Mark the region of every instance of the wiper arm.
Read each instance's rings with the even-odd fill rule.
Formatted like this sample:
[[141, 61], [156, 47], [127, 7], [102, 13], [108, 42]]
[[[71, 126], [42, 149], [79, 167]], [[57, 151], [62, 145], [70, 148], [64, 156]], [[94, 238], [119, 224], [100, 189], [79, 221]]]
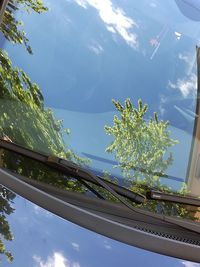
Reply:
[[162, 201], [166, 201], [171, 202], [188, 205], [200, 207], [200, 199], [191, 197], [188, 197], [176, 195], [171, 194], [158, 191], [154, 190], [149, 190], [146, 195], [147, 199]]
[[142, 195], [138, 194], [107, 181], [99, 177], [87, 170], [81, 167], [74, 163], [54, 156], [50, 156], [40, 153], [34, 151], [23, 147], [14, 143], [5, 141], [0, 139], [0, 147], [30, 158], [36, 160], [54, 168], [55, 169], [73, 177], [83, 179], [89, 181], [98, 185], [102, 187], [115, 197], [119, 201], [135, 213], [143, 215], [149, 219], [151, 218], [160, 220], [183, 228], [200, 234], [200, 228], [199, 224], [188, 220], [183, 220], [178, 218], [162, 215], [164, 214], [155, 214], [151, 212], [135, 208], [128, 202], [123, 198], [124, 194], [127, 198], [127, 194], [131, 200], [135, 202], [143, 203], [147, 199]]
[[[136, 203], [144, 203], [146, 197], [141, 194], [133, 192], [125, 188], [108, 181], [93, 174], [87, 170], [72, 162], [55, 156], [50, 155], [46, 155], [26, 148], [20, 145], [0, 139], [0, 147], [13, 152], [29, 158], [37, 161], [49, 166], [66, 174], [71, 175], [75, 178], [80, 179], [83, 184], [88, 187], [92, 192], [94, 189], [83, 181], [87, 181], [102, 187], [108, 191], [117, 198], [120, 198], [120, 196], [125, 197], [130, 200]], [[102, 197], [96, 192], [101, 199]], [[123, 197], [120, 201], [124, 201]]]

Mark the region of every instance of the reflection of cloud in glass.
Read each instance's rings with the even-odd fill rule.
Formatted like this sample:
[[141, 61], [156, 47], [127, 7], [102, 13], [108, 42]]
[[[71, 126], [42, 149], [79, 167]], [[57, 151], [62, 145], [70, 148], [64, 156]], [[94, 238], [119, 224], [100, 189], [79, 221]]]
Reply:
[[34, 261], [37, 263], [36, 267], [80, 267], [80, 264], [77, 262], [71, 262], [62, 255], [62, 253], [56, 252], [54, 252], [53, 255], [48, 257], [46, 261], [43, 261], [40, 256], [39, 258], [37, 255], [33, 256]]
[[164, 107], [164, 104], [167, 102], [167, 98], [163, 95], [161, 95], [160, 98], [159, 110], [161, 115], [165, 115], [164, 114], [166, 111]]
[[111, 250], [112, 248], [110, 244], [109, 244], [107, 240], [104, 240], [104, 248], [108, 250]]
[[195, 74], [193, 73], [186, 79], [178, 79], [176, 83], [172, 83], [170, 80], [168, 85], [173, 89], [178, 89], [181, 93], [184, 98], [188, 97], [190, 95], [194, 95], [196, 94], [197, 86], [197, 78]]
[[138, 26], [131, 18], [126, 16], [124, 11], [120, 8], [118, 8], [114, 7], [111, 1], [112, 0], [74, 0], [77, 4], [84, 8], [87, 8], [87, 4], [97, 9], [99, 13], [99, 15], [102, 20], [106, 25], [108, 30], [114, 32], [112, 33], [116, 32], [125, 40], [127, 44], [134, 48], [138, 48], [138, 44], [137, 35], [134, 33], [129, 31], [135, 26], [138, 27]]
[[187, 261], [184, 261], [182, 262], [183, 266], [188, 267], [200, 267], [200, 264]]
[[76, 3], [80, 6], [86, 9], [87, 8], [87, 4], [85, 0], [75, 0]]
[[105, 249], [110, 250], [111, 248], [111, 246], [107, 244], [104, 245]]
[[113, 33], [116, 33], [115, 29], [111, 26], [107, 26], [107, 30]]
[[189, 64], [190, 62], [190, 60], [189, 55], [184, 54], [180, 53], [179, 53], [178, 57], [179, 59], [184, 61]]
[[153, 2], [152, 1], [149, 5], [154, 8], [158, 7], [157, 6], [157, 4]]
[[179, 39], [180, 41], [180, 39], [182, 35], [181, 33], [175, 31], [174, 33], [178, 41]]
[[96, 42], [92, 42], [92, 43], [88, 45], [89, 50], [93, 52], [97, 55], [101, 54], [104, 50], [102, 46]]
[[196, 53], [191, 54], [187, 53], [179, 53], [178, 58], [186, 63], [187, 69], [186, 74], [189, 75], [191, 74], [194, 67], [195, 65], [196, 67]]
[[75, 249], [73, 250], [80, 251], [80, 247], [79, 244], [78, 244], [74, 242], [71, 243], [73, 248]]
[[44, 209], [36, 205], [33, 205], [33, 208], [36, 215], [42, 215], [48, 217], [52, 217], [53, 215], [51, 213]]

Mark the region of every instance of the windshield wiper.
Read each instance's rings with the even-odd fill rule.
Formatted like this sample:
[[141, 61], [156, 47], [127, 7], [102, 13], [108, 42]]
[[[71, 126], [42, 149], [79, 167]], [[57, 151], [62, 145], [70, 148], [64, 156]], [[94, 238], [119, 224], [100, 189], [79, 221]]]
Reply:
[[200, 207], [200, 199], [192, 197], [183, 196], [175, 195], [168, 193], [158, 191], [154, 190], [149, 190], [146, 195], [147, 199], [162, 201], [164, 201], [176, 203], [188, 205]]
[[[117, 185], [98, 176], [93, 174], [86, 169], [70, 161], [65, 160], [55, 156], [50, 155], [46, 155], [29, 149], [15, 143], [7, 141], [0, 139], [0, 147], [4, 149], [8, 150], [21, 155], [37, 161], [47, 165], [57, 170], [81, 180], [81, 182], [93, 192], [97, 191], [83, 181], [90, 182], [99, 186], [105, 189], [117, 198], [121, 196], [126, 198], [136, 203], [145, 203], [146, 198], [143, 194], [135, 193], [121, 186]], [[94, 192], [101, 198], [102, 198], [98, 192]]]
[[146, 197], [137, 193], [135, 193], [125, 188], [119, 186], [107, 181], [102, 178], [100, 178], [91, 172], [84, 168], [74, 163], [58, 157], [50, 155], [46, 155], [23, 147], [14, 143], [10, 142], [0, 139], [0, 147], [5, 149], [35, 160], [43, 163], [57, 170], [58, 170], [67, 175], [70, 175], [75, 178], [80, 179], [94, 183], [100, 186], [105, 189], [111, 194], [120, 202], [134, 212], [134, 213], [143, 215], [149, 220], [150, 218], [155, 219], [178, 226], [193, 232], [200, 233], [200, 228], [199, 223], [194, 222], [189, 220], [184, 220], [180, 218], [174, 217], [166, 216], [162, 214], [157, 214], [137, 208], [133, 207], [124, 197], [131, 199], [134, 202], [145, 203]]

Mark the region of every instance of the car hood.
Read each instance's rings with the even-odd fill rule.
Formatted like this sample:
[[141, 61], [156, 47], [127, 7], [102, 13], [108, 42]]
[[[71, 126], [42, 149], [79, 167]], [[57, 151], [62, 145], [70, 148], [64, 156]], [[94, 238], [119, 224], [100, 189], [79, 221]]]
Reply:
[[128, 266], [132, 265], [141, 266], [170, 266], [174, 267], [195, 266], [199, 266], [197, 264], [165, 256], [150, 252], [130, 246], [95, 233], [78, 226], [68, 221], [64, 220], [17, 195], [16, 195], [13, 201], [12, 207], [14, 208], [14, 212], [7, 217], [8, 224], [13, 235], [13, 240], [5, 243], [6, 249], [10, 251], [13, 257], [12, 263], [8, 262], [5, 257], [2, 257], [2, 266], [39, 267], [63, 267], [106, 266]]

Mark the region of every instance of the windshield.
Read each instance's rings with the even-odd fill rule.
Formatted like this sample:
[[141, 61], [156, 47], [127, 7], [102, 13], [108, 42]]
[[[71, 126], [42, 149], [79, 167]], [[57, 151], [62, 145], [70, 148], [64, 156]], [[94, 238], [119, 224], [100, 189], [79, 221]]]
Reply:
[[[200, 14], [198, 1], [176, 0], [157, 1], [86, 0], [60, 0], [26, 1], [19, 0], [15, 1], [5, 1], [1, 8], [2, 15], [0, 29], [0, 138], [21, 145], [33, 150], [57, 156], [82, 165], [108, 180], [126, 187], [135, 192], [141, 194], [152, 188], [157, 190], [184, 196], [200, 197], [200, 175], [199, 116], [200, 112], [198, 83], [200, 58], [199, 50], [200, 26]], [[7, 162], [10, 153], [1, 149], [1, 166], [31, 178], [37, 173], [38, 180], [53, 184], [54, 175], [62, 186], [63, 174], [50, 173], [49, 180], [42, 179], [50, 171], [30, 161], [28, 171], [26, 160], [13, 155], [12, 162]], [[185, 207], [175, 204], [158, 205], [153, 202], [143, 207], [155, 212], [200, 220], [198, 208]], [[90, 194], [84, 185], [70, 177], [67, 186], [67, 190]]]
[[[56, 155], [88, 166], [92, 169], [116, 178], [122, 182], [126, 181], [131, 189], [138, 183], [151, 187], [162, 188], [199, 197], [199, 179], [200, 175], [198, 142], [199, 112], [197, 81], [197, 60], [199, 33], [199, 25], [195, 16], [192, 20], [182, 9], [189, 3], [180, 1], [150, 2], [146, 1], [134, 2], [113, 1], [108, 0], [100, 1], [87, 0], [77, 1], [69, 1], [59, 0], [59, 4], [52, 1], [34, 4], [18, 2], [17, 7], [9, 3], [4, 13], [2, 24], [1, 46], [2, 48], [0, 57], [1, 65], [1, 137], [35, 150]], [[27, 7], [31, 12], [25, 12]]]

